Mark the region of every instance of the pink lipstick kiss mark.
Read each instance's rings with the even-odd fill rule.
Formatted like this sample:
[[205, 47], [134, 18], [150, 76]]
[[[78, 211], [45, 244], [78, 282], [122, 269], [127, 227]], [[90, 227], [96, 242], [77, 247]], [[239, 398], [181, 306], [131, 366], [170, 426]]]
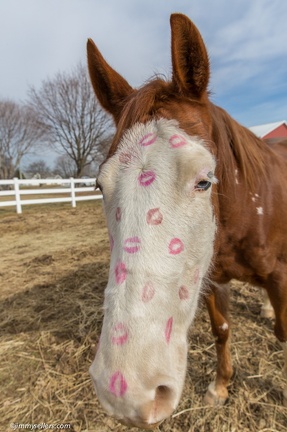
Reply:
[[173, 323], [173, 319], [174, 318], [170, 317], [167, 322], [166, 324], [165, 331], [165, 337], [167, 344], [168, 342], [169, 344], [171, 335]]
[[121, 397], [126, 393], [127, 389], [127, 383], [124, 377], [121, 372], [117, 371], [112, 375], [110, 379], [109, 388], [110, 392], [114, 394], [117, 397]]
[[139, 184], [142, 186], [146, 187], [153, 183], [156, 178], [156, 175], [154, 171], [148, 171], [141, 173], [138, 178]]
[[156, 141], [157, 137], [155, 133], [149, 133], [146, 135], [140, 140], [139, 145], [144, 146], [148, 146], [152, 144]]
[[137, 236], [126, 239], [124, 242], [124, 245], [123, 249], [128, 253], [133, 254], [139, 251], [140, 249], [140, 240]]
[[121, 208], [119, 207], [116, 208], [116, 213], [115, 218], [116, 216], [116, 220], [118, 223], [121, 219]]
[[197, 268], [194, 273], [194, 284], [197, 284], [199, 279], [199, 269]]
[[174, 238], [170, 241], [169, 246], [169, 253], [173, 255], [176, 255], [180, 253], [184, 250], [184, 245], [182, 241], [178, 238]]
[[180, 287], [179, 292], [179, 298], [182, 300], [187, 300], [189, 297], [189, 292], [187, 287], [183, 285], [183, 286]]
[[115, 268], [115, 274], [116, 282], [118, 285], [123, 283], [126, 279], [127, 274], [127, 270], [125, 264], [122, 262], [118, 262]]
[[173, 148], [178, 148], [183, 146], [187, 144], [187, 140], [181, 135], [175, 134], [169, 140], [170, 146]]
[[114, 326], [113, 330], [112, 343], [115, 345], [122, 345], [127, 342], [128, 338], [128, 331], [126, 327], [123, 323], [119, 323]]
[[147, 213], [146, 218], [147, 223], [151, 225], [157, 225], [161, 224], [163, 217], [162, 213], [161, 213], [159, 208], [152, 208], [154, 209], [150, 209]]
[[148, 282], [144, 287], [142, 293], [142, 301], [145, 303], [149, 302], [154, 296], [155, 292], [154, 286], [153, 286], [151, 282]]

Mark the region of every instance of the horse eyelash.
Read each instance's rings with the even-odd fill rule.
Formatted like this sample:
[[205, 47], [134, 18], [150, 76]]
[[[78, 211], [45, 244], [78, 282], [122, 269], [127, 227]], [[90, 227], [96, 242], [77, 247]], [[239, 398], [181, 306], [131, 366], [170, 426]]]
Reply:
[[216, 184], [218, 183], [218, 180], [213, 173], [213, 172], [210, 171], [207, 175], [207, 176], [211, 183]]

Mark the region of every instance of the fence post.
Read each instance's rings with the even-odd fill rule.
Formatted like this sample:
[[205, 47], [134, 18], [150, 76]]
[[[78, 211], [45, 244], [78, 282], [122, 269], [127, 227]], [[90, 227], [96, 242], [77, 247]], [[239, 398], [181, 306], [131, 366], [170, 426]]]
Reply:
[[14, 181], [14, 189], [15, 193], [16, 207], [17, 214], [21, 214], [22, 212], [21, 200], [19, 184], [19, 179], [14, 177], [13, 179]]
[[76, 207], [76, 202], [75, 191], [75, 187], [74, 178], [72, 177], [70, 178], [71, 184], [71, 196], [72, 206], [73, 208]]

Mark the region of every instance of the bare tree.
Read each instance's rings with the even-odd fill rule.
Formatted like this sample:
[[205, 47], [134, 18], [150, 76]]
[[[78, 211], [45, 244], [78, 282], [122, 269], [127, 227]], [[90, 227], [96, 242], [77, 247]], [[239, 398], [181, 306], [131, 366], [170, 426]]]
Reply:
[[44, 81], [40, 89], [31, 88], [29, 95], [30, 104], [38, 113], [39, 124], [46, 133], [46, 141], [57, 151], [66, 154], [69, 158], [73, 160], [76, 166], [76, 176], [80, 177], [83, 171], [84, 167], [97, 160], [102, 158], [103, 153], [107, 152], [107, 148], [103, 149], [102, 144], [111, 126], [111, 119], [102, 109], [96, 99], [92, 90], [87, 74], [86, 70], [82, 65], [78, 65], [71, 74], [63, 73], [58, 73], [54, 79]]
[[53, 170], [54, 173], [59, 175], [64, 178], [76, 177], [75, 176], [75, 175], [77, 171], [77, 167], [74, 160], [67, 155], [60, 155], [56, 160]]
[[50, 168], [44, 160], [40, 159], [32, 162], [24, 168], [26, 172], [34, 175], [35, 174], [40, 174], [42, 179], [43, 178], [48, 176], [51, 174], [51, 170]]
[[31, 107], [20, 105], [10, 100], [0, 101], [0, 178], [6, 179], [8, 178], [12, 178], [24, 155], [30, 152], [32, 148], [36, 146], [41, 138], [42, 134], [42, 131], [38, 129], [35, 117], [35, 113]]

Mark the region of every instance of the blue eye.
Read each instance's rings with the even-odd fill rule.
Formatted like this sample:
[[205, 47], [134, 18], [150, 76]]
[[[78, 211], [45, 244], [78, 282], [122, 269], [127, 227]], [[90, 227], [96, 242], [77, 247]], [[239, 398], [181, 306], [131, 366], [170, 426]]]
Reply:
[[205, 191], [209, 189], [212, 183], [210, 181], [206, 180], [201, 180], [203, 181], [198, 182], [196, 186], [195, 185], [195, 190], [198, 191]]

